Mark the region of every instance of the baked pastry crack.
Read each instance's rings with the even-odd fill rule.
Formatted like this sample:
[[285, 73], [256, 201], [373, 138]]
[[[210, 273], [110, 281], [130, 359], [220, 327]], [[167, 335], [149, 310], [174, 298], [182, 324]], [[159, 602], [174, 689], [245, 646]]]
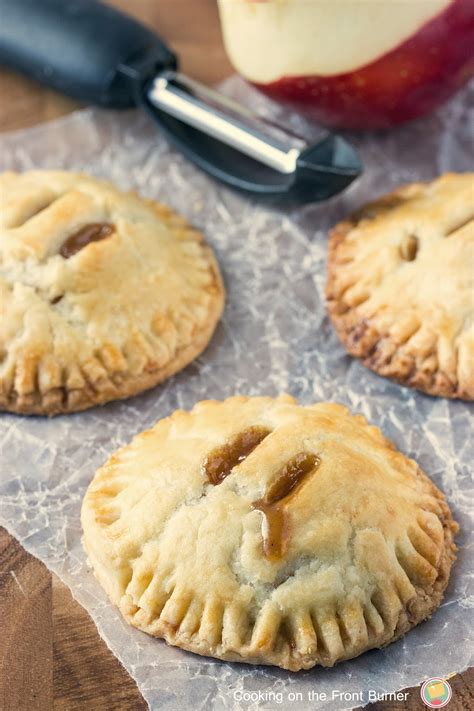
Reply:
[[457, 174], [448, 173], [431, 183], [414, 183], [401, 188], [360, 210], [350, 218], [336, 225], [330, 234], [326, 296], [329, 314], [340, 338], [350, 354], [360, 358], [365, 365], [381, 375], [429, 394], [453, 398], [474, 399], [474, 173]]
[[[277, 398], [236, 396], [223, 401], [200, 401], [191, 412], [177, 411], [120, 449], [98, 470], [84, 497], [81, 515], [86, 553], [99, 581], [130, 624], [183, 649], [231, 661], [275, 665], [292, 670], [335, 663], [388, 644], [431, 615], [441, 602], [455, 556], [453, 538], [457, 528], [443, 495], [413, 461], [401, 454], [376, 428], [338, 404], [323, 403], [302, 407], [289, 395]], [[220, 464], [209, 477], [208, 462]]]
[[0, 409], [26, 414], [53, 414], [80, 410], [118, 398], [124, 398], [151, 387], [183, 368], [206, 347], [223, 309], [224, 291], [216, 260], [200, 233], [167, 207], [129, 193], [120, 193], [110, 184], [84, 175], [58, 171], [31, 171], [23, 174], [5, 173], [0, 176]]

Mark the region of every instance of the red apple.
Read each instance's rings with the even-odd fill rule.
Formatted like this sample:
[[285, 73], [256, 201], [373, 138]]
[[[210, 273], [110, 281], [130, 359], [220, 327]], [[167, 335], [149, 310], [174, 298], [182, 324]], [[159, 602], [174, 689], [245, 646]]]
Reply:
[[387, 0], [381, 4], [356, 0], [219, 0], [225, 41], [230, 57], [237, 69], [257, 87], [274, 99], [291, 105], [321, 123], [339, 128], [358, 129], [384, 128], [405, 122], [429, 113], [445, 101], [474, 74], [474, 0]]

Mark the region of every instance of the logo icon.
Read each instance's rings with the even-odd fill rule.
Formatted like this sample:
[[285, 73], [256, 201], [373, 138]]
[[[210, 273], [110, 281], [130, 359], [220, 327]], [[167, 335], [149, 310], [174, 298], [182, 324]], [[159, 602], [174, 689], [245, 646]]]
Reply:
[[420, 694], [423, 702], [427, 707], [435, 709], [444, 707], [448, 704], [452, 696], [452, 690], [450, 685], [446, 680], [439, 678], [431, 678], [423, 683]]

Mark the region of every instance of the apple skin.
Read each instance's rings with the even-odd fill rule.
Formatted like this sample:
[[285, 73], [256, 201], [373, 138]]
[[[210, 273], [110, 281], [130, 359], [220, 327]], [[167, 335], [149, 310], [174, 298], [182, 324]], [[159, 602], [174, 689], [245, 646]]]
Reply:
[[434, 110], [443, 103], [474, 75], [474, 0], [454, 0], [451, 4], [424, 25], [413, 35], [397, 47], [373, 62], [352, 72], [329, 76], [303, 76], [283, 78], [268, 84], [253, 83], [257, 88], [277, 101], [286, 103], [318, 122], [331, 127], [346, 129], [384, 129], [418, 118]]

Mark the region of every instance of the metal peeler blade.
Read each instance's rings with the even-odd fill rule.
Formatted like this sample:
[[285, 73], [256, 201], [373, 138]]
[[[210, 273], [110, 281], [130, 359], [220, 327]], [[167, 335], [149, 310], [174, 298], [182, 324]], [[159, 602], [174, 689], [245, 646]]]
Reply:
[[326, 199], [345, 189], [362, 171], [362, 164], [355, 150], [340, 136], [328, 133], [313, 145], [308, 145], [304, 140], [287, 129], [256, 115], [230, 99], [174, 71], [167, 70], [151, 80], [144, 93], [145, 106], [156, 121], [185, 155], [213, 177], [247, 194], [269, 199], [281, 203], [302, 203]]

